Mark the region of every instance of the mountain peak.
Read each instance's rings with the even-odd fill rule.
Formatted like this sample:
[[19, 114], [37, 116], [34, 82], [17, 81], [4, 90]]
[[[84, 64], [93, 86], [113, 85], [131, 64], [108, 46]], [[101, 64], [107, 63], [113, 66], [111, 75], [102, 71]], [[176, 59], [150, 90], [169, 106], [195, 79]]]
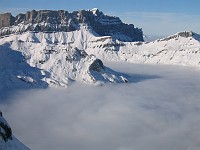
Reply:
[[43, 10], [35, 11], [37, 10], [28, 11], [24, 14], [20, 13], [14, 18], [11, 13], [1, 14], [0, 17], [1, 22], [0, 23], [0, 36], [2, 36], [30, 31], [39, 32], [69, 32], [73, 31], [80, 30], [83, 25], [87, 27], [90, 30], [94, 31], [99, 36], [111, 36], [119, 40], [127, 42], [139, 41], [143, 41], [143, 34], [142, 29], [135, 28], [133, 24], [126, 24], [121, 21], [118, 17], [109, 16], [104, 14], [96, 8], [88, 11], [84, 10], [70, 12], [62, 10]]
[[96, 15], [100, 12], [98, 8], [94, 8], [90, 10], [94, 15]]
[[178, 32], [176, 35], [178, 36], [187, 38], [188, 37], [192, 37], [194, 34], [194, 32], [190, 31], [185, 31], [181, 32]]
[[188, 38], [191, 37], [198, 40], [200, 39], [200, 36], [197, 34], [191, 31], [183, 31], [179, 32], [175, 34], [159, 40], [157, 41], [167, 41], [172, 39], [176, 39], [180, 37], [184, 38]]

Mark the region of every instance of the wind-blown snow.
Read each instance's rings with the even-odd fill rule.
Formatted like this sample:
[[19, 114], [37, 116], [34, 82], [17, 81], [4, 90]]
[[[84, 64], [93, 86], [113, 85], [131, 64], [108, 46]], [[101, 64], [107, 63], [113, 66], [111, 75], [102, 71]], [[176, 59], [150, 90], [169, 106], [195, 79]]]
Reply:
[[20, 92], [12, 96], [12, 100], [7, 103], [1, 104], [1, 108], [10, 124], [18, 137], [28, 146], [34, 150], [61, 150], [65, 149], [82, 150], [130, 150], [134, 149], [139, 150], [198, 150], [200, 146], [199, 143], [200, 120], [198, 119], [200, 114], [200, 84], [199, 71], [191, 68], [176, 66], [150, 65], [137, 65], [125, 63], [105, 63], [109, 66], [120, 72], [128, 74], [129, 84], [121, 84], [98, 86], [97, 87], [80, 84], [75, 84], [66, 89], [55, 89]]

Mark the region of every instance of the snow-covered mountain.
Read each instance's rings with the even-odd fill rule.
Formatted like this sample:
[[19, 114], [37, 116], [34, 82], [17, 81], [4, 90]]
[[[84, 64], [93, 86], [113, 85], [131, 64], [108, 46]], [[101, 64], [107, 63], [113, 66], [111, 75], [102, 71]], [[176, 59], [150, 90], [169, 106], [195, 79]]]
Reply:
[[0, 88], [9, 88], [17, 86], [34, 87], [61, 86], [66, 86], [74, 81], [94, 83], [113, 82], [128, 82], [123, 75], [105, 67], [100, 59], [107, 61], [125, 61], [135, 63], [154, 63], [171, 64], [195, 66], [199, 66], [200, 46], [199, 39], [199, 35], [192, 32], [181, 32], [169, 37], [151, 42], [123, 42], [109, 36], [95, 36], [91, 30], [87, 29], [83, 26], [80, 30], [69, 32], [60, 32], [50, 33], [36, 32], [38, 33], [31, 32], [27, 32], [20, 34], [11, 35], [0, 39], [1, 57], [0, 61], [1, 65], [0, 69], [2, 82]]
[[24, 145], [16, 138], [12, 135], [12, 131], [11, 128], [5, 119], [3, 118], [2, 113], [0, 110], [0, 150], [29, 150], [29, 148], [28, 148]]
[[0, 39], [0, 69], [1, 71], [0, 76], [1, 82], [0, 89], [21, 87], [26, 88], [30, 87], [32, 88], [39, 87], [56, 86], [60, 86], [64, 87], [74, 81], [92, 83], [97, 84], [107, 82], [128, 82], [123, 75], [114, 71], [103, 65], [102, 61], [92, 54], [88, 55], [84, 48], [86, 49], [89, 39], [96, 37], [90, 33], [90, 30], [82, 29], [78, 31], [68, 32], [62, 32], [48, 33], [38, 32], [40, 33], [27, 32], [20, 34], [11, 35]]
[[[132, 36], [138, 35], [132, 33], [140, 30], [133, 27], [122, 23], [119, 18], [105, 15], [97, 9], [87, 11], [83, 10], [71, 13], [64, 11], [32, 11], [25, 14], [20, 14], [14, 17], [8, 14], [3, 18], [11, 17], [7, 27], [2, 27], [0, 30], [2, 36], [0, 39], [0, 78], [1, 82], [0, 89], [21, 87], [26, 88], [33, 88], [53, 86], [60, 86], [65, 87], [74, 81], [100, 84], [106, 82], [127, 82], [125, 75], [116, 72], [104, 66], [101, 60], [106, 61], [125, 61], [135, 63], [154, 63], [171, 64], [195, 66], [199, 66], [200, 62], [199, 58], [200, 54], [200, 36], [192, 32], [181, 32], [163, 39], [158, 40], [151, 42], [142, 42], [143, 38], [140, 42], [123, 42], [126, 41], [133, 41], [133, 38], [123, 30], [130, 27], [131, 33]], [[71, 23], [75, 29], [69, 30]], [[124, 40], [129, 36], [130, 40]]]
[[[193, 66], [200, 67], [200, 35], [192, 32], [180, 32], [174, 35], [165, 38], [150, 42], [143, 42], [143, 38], [142, 31], [133, 26], [122, 23], [120, 19], [116, 17], [112, 17], [105, 15], [97, 9], [93, 9], [87, 11], [83, 10], [70, 13], [63, 11], [32, 11], [25, 14], [20, 14], [14, 17], [10, 14], [2, 15], [0, 17], [10, 21], [0, 25], [0, 92], [10, 89], [27, 88], [44, 88], [49, 86], [58, 87], [65, 87], [74, 81], [87, 83], [98, 84], [109, 82], [113, 83], [128, 82], [126, 75], [117, 72], [103, 65], [103, 61], [123, 61], [135, 63], [152, 63], [171, 64]], [[0, 115], [0, 149], [19, 150], [28, 149], [15, 138], [12, 134], [6, 135], [11, 129], [3, 117]]]
[[200, 35], [195, 33], [191, 32], [184, 31], [186, 32], [180, 32], [174, 35], [158, 40], [150, 42], [122, 42], [112, 38], [113, 37], [100, 37], [97, 39], [89, 41], [86, 50], [87, 53], [96, 55], [99, 58], [108, 61], [125, 61], [135, 63], [149, 63], [174, 64], [179, 65], [196, 66], [200, 66]]
[[[135, 63], [152, 63], [171, 64], [193, 66], [200, 67], [200, 35], [192, 32], [180, 32], [174, 35], [161, 39], [150, 42], [143, 42], [143, 34], [141, 29], [136, 28], [132, 25], [124, 24], [118, 17], [108, 16], [96, 9], [90, 10], [81, 10], [70, 13], [66, 11], [51, 11], [47, 10], [35, 11], [31, 11], [24, 14], [20, 14], [15, 17], [8, 13], [0, 16], [0, 84], [0, 94], [6, 91], [11, 91], [16, 89], [41, 88], [45, 88], [50, 86], [55, 87], [65, 87], [74, 82], [74, 81], [95, 84], [128, 82], [128, 76], [122, 73], [117, 72], [105, 66], [102, 61], [123, 61]], [[13, 136], [11, 128], [0, 113], [0, 150], [27, 150], [29, 149]]]

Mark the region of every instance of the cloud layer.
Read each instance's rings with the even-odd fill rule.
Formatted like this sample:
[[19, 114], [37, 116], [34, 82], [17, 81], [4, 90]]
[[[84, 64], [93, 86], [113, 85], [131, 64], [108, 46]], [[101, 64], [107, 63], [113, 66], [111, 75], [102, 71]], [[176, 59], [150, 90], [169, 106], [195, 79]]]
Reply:
[[[199, 118], [200, 112], [200, 80], [199, 78], [200, 72], [191, 68], [162, 66], [123, 64], [108, 64], [119, 71], [127, 73], [134, 82], [130, 84], [124, 84], [108, 85], [96, 87], [79, 84], [75, 84], [67, 89], [52, 89], [20, 92], [15, 95], [13, 100], [8, 103], [1, 105], [1, 107], [16, 136], [20, 139], [33, 150], [61, 150], [65, 149], [76, 150], [165, 150], [194, 150], [199, 148], [200, 136]], [[151, 78], [153, 76], [156, 78]]]

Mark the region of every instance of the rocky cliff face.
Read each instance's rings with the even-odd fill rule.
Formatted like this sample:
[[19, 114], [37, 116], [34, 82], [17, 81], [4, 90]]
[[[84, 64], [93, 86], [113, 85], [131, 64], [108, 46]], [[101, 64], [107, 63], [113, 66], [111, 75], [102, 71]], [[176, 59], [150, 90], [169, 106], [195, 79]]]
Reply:
[[11, 26], [6, 27], [0, 29], [0, 36], [9, 35], [9, 34], [18, 33], [29, 31], [41, 32], [51, 32], [62, 31], [67, 32], [72, 31], [79, 30], [82, 25], [86, 28], [90, 29], [96, 33], [100, 36], [111, 36], [122, 41], [130, 41], [128, 42], [137, 41], [143, 41], [143, 33], [141, 29], [135, 28], [133, 24], [126, 24], [121, 21], [118, 17], [108, 16], [104, 14], [100, 11], [97, 9], [93, 9], [91, 10], [85, 10], [75, 11], [71, 13], [68, 12], [63, 10], [53, 11], [49, 10], [45, 10], [35, 11], [36, 10], [29, 11], [25, 14], [18, 14], [10, 24]]

